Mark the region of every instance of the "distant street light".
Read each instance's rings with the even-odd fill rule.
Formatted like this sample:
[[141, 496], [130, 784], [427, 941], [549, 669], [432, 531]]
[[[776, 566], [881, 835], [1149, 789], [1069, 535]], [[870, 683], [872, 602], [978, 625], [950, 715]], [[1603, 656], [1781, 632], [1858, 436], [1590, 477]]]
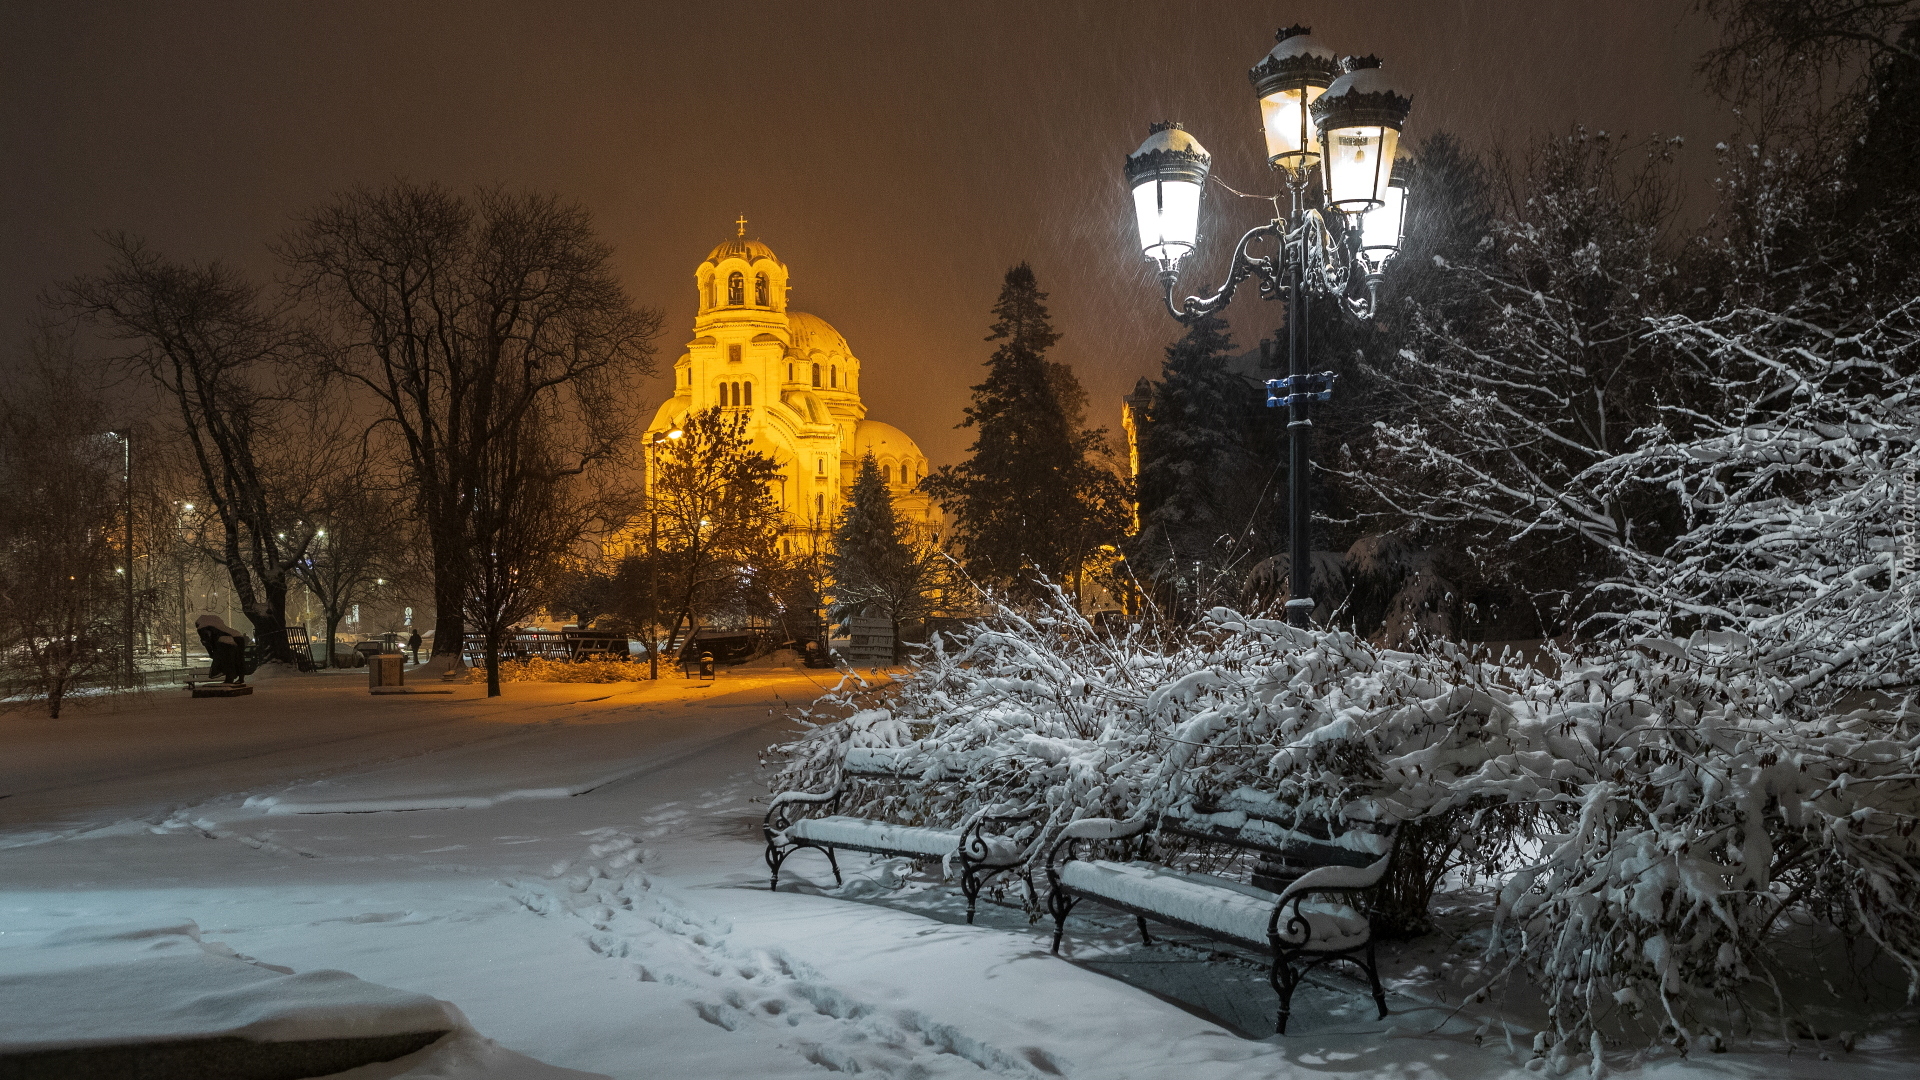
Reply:
[[[1289, 409], [1290, 459], [1290, 585], [1287, 613], [1290, 624], [1305, 628], [1312, 613], [1310, 531], [1310, 402], [1330, 400], [1334, 372], [1309, 373], [1309, 301], [1316, 297], [1333, 301], [1349, 316], [1363, 322], [1375, 318], [1384, 267], [1402, 245], [1407, 204], [1406, 175], [1395, 159], [1399, 137], [1412, 103], [1383, 76], [1375, 57], [1338, 58], [1300, 25], [1278, 30], [1276, 46], [1248, 73], [1260, 105], [1269, 166], [1284, 174], [1290, 206], [1284, 218], [1274, 195], [1276, 217], [1242, 235], [1232, 252], [1226, 280], [1211, 296], [1174, 301], [1182, 263], [1200, 241], [1197, 217], [1212, 158], [1178, 123], [1152, 124], [1148, 139], [1126, 159], [1125, 175], [1132, 192], [1141, 252], [1157, 266], [1168, 312], [1184, 325], [1226, 309], [1239, 283], [1257, 275], [1261, 297], [1286, 300], [1289, 377], [1266, 381], [1268, 407]], [[1279, 249], [1270, 255], [1249, 255], [1250, 244], [1273, 240]]]

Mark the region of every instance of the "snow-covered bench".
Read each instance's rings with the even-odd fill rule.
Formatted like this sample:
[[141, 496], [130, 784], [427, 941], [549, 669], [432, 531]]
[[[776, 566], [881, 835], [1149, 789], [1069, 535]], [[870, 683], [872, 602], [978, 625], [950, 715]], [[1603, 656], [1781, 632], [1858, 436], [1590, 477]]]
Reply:
[[[1270, 982], [1280, 999], [1276, 1030], [1285, 1033], [1293, 990], [1309, 970], [1331, 960], [1347, 960], [1365, 970], [1381, 1019], [1388, 1014], [1375, 960], [1369, 893], [1382, 882], [1392, 857], [1392, 825], [1356, 820], [1297, 820], [1291, 809], [1258, 792], [1242, 789], [1203, 811], [1172, 812], [1125, 821], [1102, 818], [1082, 819], [1066, 826], [1047, 855], [1048, 907], [1056, 922], [1052, 950], [1058, 955], [1068, 914], [1080, 900], [1091, 900], [1134, 914], [1146, 942], [1149, 919], [1270, 954]], [[1251, 883], [1185, 868], [1150, 857], [1152, 850], [1187, 851], [1196, 840], [1223, 847], [1231, 854], [1258, 858]], [[1088, 857], [1090, 846], [1101, 842], [1132, 857], [1126, 861]], [[1147, 844], [1155, 830], [1164, 837], [1159, 844]]]
[[912, 826], [834, 813], [851, 783], [898, 783], [902, 778], [899, 750], [883, 748], [849, 748], [843, 758], [840, 779], [828, 792], [787, 791], [775, 796], [763, 823], [767, 844], [765, 858], [771, 872], [770, 889], [777, 889], [781, 864], [800, 848], [811, 848], [826, 853], [837, 885], [843, 881], [837, 864], [836, 849], [918, 859], [954, 860], [958, 865], [962, 889], [967, 901], [967, 921], [973, 922], [979, 893], [994, 876], [1016, 870], [1025, 875], [1026, 845], [996, 831], [1029, 819], [1032, 813], [1012, 807], [989, 809], [955, 829]]

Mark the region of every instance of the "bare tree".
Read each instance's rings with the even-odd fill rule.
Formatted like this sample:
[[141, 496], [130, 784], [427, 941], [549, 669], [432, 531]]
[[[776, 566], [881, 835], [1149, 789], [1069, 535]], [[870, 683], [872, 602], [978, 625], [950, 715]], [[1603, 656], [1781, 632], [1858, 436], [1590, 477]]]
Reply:
[[[769, 584], [762, 580], [781, 560], [777, 542], [788, 519], [769, 494], [769, 487], [781, 477], [776, 461], [755, 450], [746, 435], [746, 414], [715, 407], [689, 416], [682, 426], [683, 437], [664, 444], [653, 454], [648, 507], [657, 517], [659, 536], [658, 567], [662, 583], [658, 616], [672, 612], [671, 640], [683, 625], [696, 628], [701, 617], [719, 609], [765, 598]], [[621, 575], [630, 585], [651, 580], [651, 567], [646, 575], [636, 572]], [[630, 566], [646, 560], [638, 551], [629, 557]], [[628, 603], [627, 610], [640, 611], [645, 604]]]
[[520, 434], [534, 414], [566, 416], [574, 429], [567, 443], [549, 448], [567, 458], [558, 467], [575, 472], [618, 457], [636, 425], [628, 394], [633, 381], [650, 373], [661, 314], [633, 306], [610, 267], [611, 249], [597, 239], [586, 209], [553, 196], [487, 189], [466, 197], [435, 186], [400, 182], [380, 190], [354, 189], [311, 211], [277, 249], [292, 270], [295, 293], [316, 302], [333, 321], [327, 365], [332, 374], [369, 397], [411, 468], [416, 504], [432, 553], [436, 614], [435, 655], [459, 656], [473, 561], [466, 546], [487, 473], [512, 452], [496, 444]]
[[49, 297], [52, 305], [104, 329], [112, 338], [133, 343], [135, 349], [115, 361], [150, 380], [167, 395], [188, 446], [208, 514], [219, 526], [211, 554], [225, 569], [256, 638], [277, 661], [293, 661], [285, 636], [287, 588], [311, 534], [302, 524], [300, 466], [291, 461], [286, 416], [289, 394], [276, 381], [283, 373], [276, 365], [292, 356], [295, 336], [279, 308], [262, 300], [260, 290], [220, 264], [193, 265], [168, 261], [131, 236], [111, 235], [106, 238], [114, 257], [107, 272], [66, 282]]
[[321, 607], [328, 665], [333, 663], [338, 626], [355, 605], [371, 599], [385, 582], [405, 572], [405, 557], [400, 549], [408, 533], [401, 521], [406, 508], [400, 494], [372, 487], [361, 470], [344, 470], [334, 473], [321, 488], [309, 519], [314, 535], [294, 573]]
[[511, 437], [495, 440], [481, 453], [477, 471], [478, 482], [467, 520], [465, 618], [483, 636], [488, 697], [500, 696], [500, 645], [514, 626], [538, 612], [567, 553], [587, 532], [601, 510], [581, 476], [553, 446], [552, 427], [531, 422]]
[[129, 618], [142, 619], [148, 597], [136, 594], [136, 611], [128, 612], [126, 585], [132, 570], [122, 515], [123, 447], [104, 430], [102, 404], [56, 358], [42, 354], [0, 396], [0, 501], [7, 509], [0, 517], [0, 672], [9, 693], [45, 700], [49, 717], [59, 719], [65, 701], [78, 685], [131, 676], [121, 659]]

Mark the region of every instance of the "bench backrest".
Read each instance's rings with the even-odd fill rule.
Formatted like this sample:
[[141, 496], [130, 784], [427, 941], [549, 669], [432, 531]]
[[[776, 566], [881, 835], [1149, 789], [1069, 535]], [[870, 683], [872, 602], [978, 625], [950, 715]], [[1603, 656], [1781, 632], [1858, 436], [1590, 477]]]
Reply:
[[1392, 849], [1392, 826], [1350, 816], [1302, 815], [1264, 793], [1243, 789], [1220, 799], [1217, 804], [1162, 813], [1159, 823], [1160, 831], [1258, 852], [1280, 863], [1305, 868], [1334, 865], [1362, 867], [1371, 865]]

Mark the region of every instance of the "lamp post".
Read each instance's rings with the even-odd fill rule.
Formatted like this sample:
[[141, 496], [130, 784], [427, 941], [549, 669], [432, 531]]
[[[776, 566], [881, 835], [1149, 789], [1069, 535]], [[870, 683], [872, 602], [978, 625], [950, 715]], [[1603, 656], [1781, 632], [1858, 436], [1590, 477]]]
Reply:
[[[1199, 242], [1198, 215], [1212, 158], [1178, 123], [1153, 124], [1148, 139], [1126, 159], [1125, 174], [1133, 195], [1140, 246], [1164, 287], [1166, 309], [1184, 325], [1226, 309], [1240, 283], [1257, 276], [1261, 298], [1285, 300], [1289, 364], [1287, 378], [1266, 381], [1268, 408], [1287, 408], [1290, 449], [1290, 582], [1287, 618], [1292, 625], [1305, 627], [1312, 612], [1309, 485], [1311, 402], [1330, 400], [1335, 373], [1309, 371], [1308, 317], [1312, 300], [1325, 300], [1360, 322], [1374, 318], [1385, 263], [1399, 251], [1405, 219], [1406, 177], [1395, 161], [1398, 139], [1412, 103], [1383, 76], [1375, 57], [1338, 58], [1300, 25], [1278, 30], [1276, 46], [1248, 73], [1260, 106], [1269, 166], [1282, 174], [1287, 187], [1285, 213], [1274, 195], [1275, 217], [1243, 234], [1232, 251], [1226, 280], [1210, 295], [1175, 300], [1181, 265]], [[1250, 248], [1263, 242], [1275, 245], [1270, 254], [1252, 254]]]
[[135, 594], [133, 575], [134, 537], [133, 491], [131, 480], [131, 437], [128, 431], [115, 430], [107, 433], [123, 443], [123, 492], [126, 540], [123, 570], [124, 584], [124, 657], [129, 687], [139, 684], [135, 655], [135, 630], [134, 626]]
[[659, 676], [659, 644], [657, 636], [659, 588], [659, 555], [657, 517], [654, 488], [658, 447], [684, 437], [684, 430], [676, 428], [663, 432], [656, 432], [649, 438], [648, 447], [646, 492], [649, 521], [649, 565], [650, 571], [648, 612], [649, 616], [648, 643], [650, 678], [656, 682]]

